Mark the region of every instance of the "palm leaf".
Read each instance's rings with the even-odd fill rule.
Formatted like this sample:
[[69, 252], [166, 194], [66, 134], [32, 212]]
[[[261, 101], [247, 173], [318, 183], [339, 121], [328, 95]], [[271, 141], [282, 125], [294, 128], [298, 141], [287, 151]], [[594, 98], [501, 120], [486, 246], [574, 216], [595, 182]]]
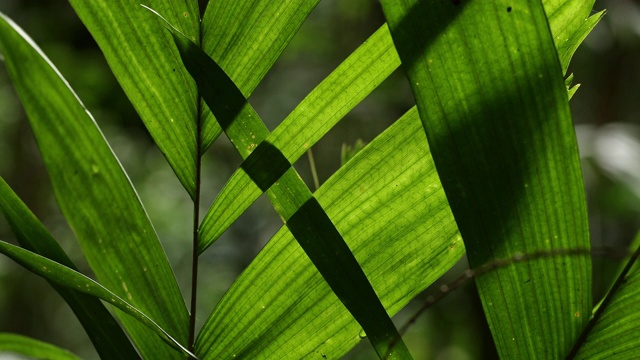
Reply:
[[[541, 1], [469, 1], [458, 4], [447, 2], [420, 2], [410, 0], [388, 0], [381, 3], [410, 82], [441, 180], [466, 245], [470, 264], [474, 268], [501, 258], [537, 251], [552, 251], [557, 248], [588, 249], [589, 245], [585, 198], [576, 143], [562, 72]], [[500, 355], [505, 358], [560, 358], [566, 355], [587, 321], [591, 306], [590, 258], [557, 256], [501, 268], [476, 279], [485, 312]], [[415, 42], [416, 37], [436, 39], [430, 46]], [[435, 31], [445, 23], [449, 24], [443, 35]]]
[[[113, 317], [97, 299], [51, 283], [55, 290], [64, 298], [78, 318], [95, 347], [99, 355], [103, 358], [119, 359], [120, 358], [135, 359], [139, 356], [127, 337]], [[5, 181], [0, 176], [0, 208], [20, 243], [23, 247], [77, 271], [75, 266], [60, 246], [45, 228], [11, 189]]]
[[[188, 315], [175, 278], [145, 211], [121, 166], [90, 115], [62, 77], [31, 39], [4, 15], [0, 15], [0, 50], [4, 55], [9, 75], [24, 106], [51, 180], [58, 204], [78, 238], [89, 263], [101, 282], [115, 293], [155, 319], [180, 342], [186, 342], [187, 335]], [[180, 355], [149, 332], [145, 327], [133, 319], [123, 316], [121, 321], [143, 357], [170, 358]]]

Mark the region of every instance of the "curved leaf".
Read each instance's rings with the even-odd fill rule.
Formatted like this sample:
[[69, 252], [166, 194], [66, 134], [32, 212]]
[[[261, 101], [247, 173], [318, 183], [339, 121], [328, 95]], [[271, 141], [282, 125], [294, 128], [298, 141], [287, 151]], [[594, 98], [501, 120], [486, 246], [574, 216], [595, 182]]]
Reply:
[[[139, 356], [127, 337], [113, 317], [99, 300], [58, 285], [51, 283], [54, 288], [65, 300], [76, 315], [90, 338], [101, 358], [108, 359], [139, 359]], [[60, 246], [41, 223], [11, 189], [1, 176], [0, 178], [0, 208], [20, 243], [23, 247], [77, 271], [75, 266]]]
[[[560, 65], [541, 2], [537, 0], [515, 2], [506, 0], [451, 2], [421, 2], [413, 0], [386, 0], [381, 2], [395, 43], [408, 76], [441, 180], [467, 248], [469, 261], [472, 268], [519, 253], [550, 250], [556, 248], [589, 249], [589, 242], [585, 197], [576, 142]], [[505, 358], [561, 358], [566, 355], [588, 319], [591, 308], [591, 270], [589, 257], [559, 256], [499, 269], [476, 279], [485, 312], [500, 355]], [[416, 46], [416, 38], [433, 38], [440, 23], [451, 24], [429, 47]]]
[[[187, 342], [188, 314], [171, 268], [144, 209], [126, 175], [93, 119], [59, 73], [28, 36], [4, 15], [0, 15], [0, 49], [4, 55], [9, 75], [24, 106], [51, 180], [58, 204], [78, 238], [89, 263], [101, 282], [135, 306], [155, 319], [180, 342]], [[122, 317], [121, 321], [143, 357], [169, 359], [180, 355], [154, 336], [150, 336], [146, 328], [133, 319]]]
[[56, 346], [40, 341], [24, 336], [6, 333], [0, 333], [0, 353], [5, 352], [10, 352], [37, 359], [52, 360], [80, 360], [82, 359], [66, 350], [60, 348]]
[[65, 287], [103, 300], [113, 305], [154, 332], [164, 341], [175, 349], [193, 357], [191, 353], [160, 326], [145, 314], [107, 288], [78, 272], [56, 262], [48, 259], [39, 255], [0, 240], [0, 252], [7, 256], [34, 273], [52, 282]]
[[[318, 200], [343, 235], [389, 313], [394, 314], [459, 260], [465, 251], [429, 154], [415, 107], [378, 137], [328, 180], [315, 194]], [[307, 358], [339, 358], [364, 337], [359, 326], [332, 292], [287, 229], [283, 228], [271, 240], [229, 290], [203, 328], [196, 344], [197, 354], [210, 359], [238, 357], [250, 359]], [[414, 188], [428, 189], [417, 197]]]

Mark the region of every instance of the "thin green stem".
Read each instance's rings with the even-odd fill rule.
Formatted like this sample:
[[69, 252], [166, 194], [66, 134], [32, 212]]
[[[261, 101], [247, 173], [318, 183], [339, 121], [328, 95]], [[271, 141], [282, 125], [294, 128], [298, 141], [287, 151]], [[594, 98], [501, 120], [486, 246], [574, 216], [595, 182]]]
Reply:
[[[196, 319], [197, 297], [198, 271], [199, 263], [198, 245], [199, 239], [198, 233], [200, 218], [199, 210], [200, 204], [200, 200], [202, 153], [202, 97], [198, 89], [197, 100], [197, 107], [196, 112], [197, 116], [196, 123], [196, 168], [195, 191], [193, 203], [193, 239], [192, 262], [191, 293], [189, 330], [188, 349], [193, 352], [195, 344], [195, 331]], [[202, 25], [200, 24], [199, 45], [202, 49]]]

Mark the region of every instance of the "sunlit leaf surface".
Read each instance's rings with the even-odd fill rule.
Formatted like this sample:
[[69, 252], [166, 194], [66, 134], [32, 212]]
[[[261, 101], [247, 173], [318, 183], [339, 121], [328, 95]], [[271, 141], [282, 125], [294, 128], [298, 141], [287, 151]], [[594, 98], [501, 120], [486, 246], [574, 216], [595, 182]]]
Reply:
[[[133, 187], [93, 119], [63, 78], [39, 49], [14, 23], [2, 15], [0, 19], [0, 50], [4, 56], [9, 75], [23, 104], [50, 177], [59, 206], [79, 240], [87, 260], [102, 284], [153, 318], [180, 342], [185, 343], [187, 339], [188, 314], [176, 281], [163, 250]], [[178, 353], [148, 331], [146, 327], [127, 316], [121, 316], [120, 320], [143, 357], [164, 358], [180, 357]]]
[[[498, 259], [535, 251], [552, 251], [557, 248], [588, 249], [589, 245], [585, 197], [575, 136], [568, 106], [562, 70], [541, 2], [533, 0], [516, 2], [504, 1], [421, 2], [412, 0], [382, 0], [386, 18], [412, 88], [440, 177], [466, 246], [471, 267], [478, 267]], [[501, 268], [475, 279], [499, 354], [505, 358], [564, 358], [588, 319], [591, 308], [591, 271], [589, 257], [557, 256]], [[415, 39], [434, 39], [432, 44]], [[447, 24], [443, 34], [438, 31]]]

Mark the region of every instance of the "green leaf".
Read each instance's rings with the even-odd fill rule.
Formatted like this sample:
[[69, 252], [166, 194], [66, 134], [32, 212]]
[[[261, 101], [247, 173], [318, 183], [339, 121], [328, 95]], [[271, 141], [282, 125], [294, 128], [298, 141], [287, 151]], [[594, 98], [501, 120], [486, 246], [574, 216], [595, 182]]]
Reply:
[[[569, 111], [561, 67], [541, 2], [532, 0], [516, 2], [506, 0], [450, 2], [420, 2], [412, 0], [382, 0], [383, 9], [412, 88], [441, 180], [466, 246], [471, 267], [476, 268], [497, 259], [510, 258], [517, 254], [558, 249], [589, 249], [589, 242], [585, 197], [574, 130]], [[485, 312], [500, 356], [504, 358], [561, 358], [566, 355], [588, 319], [591, 308], [591, 270], [589, 257], [556, 256], [502, 268], [475, 279]]]
[[[415, 107], [357, 154], [348, 164], [333, 175], [314, 195], [343, 235], [389, 313], [394, 314], [456, 263], [464, 253], [464, 248], [429, 154], [428, 148]], [[271, 240], [229, 290], [203, 328], [196, 345], [197, 353], [207, 359], [232, 358], [235, 354], [238, 358], [261, 359], [338, 358], [362, 340], [364, 334], [313, 266], [288, 230], [284, 227]], [[416, 197], [415, 188], [428, 189]]]
[[580, 359], [632, 359], [637, 357], [640, 340], [637, 335], [640, 331], [640, 279], [640, 269], [638, 259], [640, 255], [640, 233], [632, 243], [632, 249], [636, 249], [633, 255], [621, 270], [617, 279], [613, 284], [611, 289], [601, 303], [596, 306], [594, 316], [567, 358], [572, 359], [576, 357]]
[[[195, 193], [197, 150], [198, 95], [196, 86], [181, 64], [179, 56], [173, 48], [171, 36], [162, 30], [153, 14], [140, 6], [140, 0], [97, 0], [93, 1], [69, 0], [78, 15], [98, 44], [115, 76], [142, 119], [154, 140], [187, 191], [193, 197]], [[199, 16], [198, 1], [148, 0], [144, 3], [161, 12], [184, 33], [196, 42], [200, 41]]]
[[[137, 321], [152, 331], [173, 348], [191, 356], [192, 354], [166, 331], [148, 316], [107, 288], [78, 272], [56, 262], [21, 248], [0, 240], [0, 252], [7, 256], [34, 273], [54, 283], [103, 300], [113, 305], [132, 318], [133, 321]], [[147, 330], [150, 335], [152, 333]]]
[[563, 74], [566, 74], [571, 59], [577, 48], [600, 20], [605, 12], [603, 11], [591, 15], [592, 10], [595, 0], [570, 1], [564, 0], [543, 0], [542, 3], [551, 28], [556, 49], [561, 63]]
[[[387, 27], [383, 26], [377, 31], [306, 97], [272, 134], [265, 139], [280, 149], [289, 162], [293, 163], [321, 138], [340, 120], [369, 94], [401, 64], [395, 51]], [[207, 249], [263, 192], [254, 185], [247, 173], [241, 168], [233, 174], [203, 219], [199, 232], [199, 253]]]
[[[247, 159], [242, 167], [263, 192], [275, 185], [269, 194], [276, 210], [285, 221], [288, 228], [332, 289], [349, 311], [363, 327], [380, 358], [390, 352], [389, 359], [411, 359], [410, 355], [369, 281], [340, 233], [280, 150], [267, 141], [263, 141], [269, 133], [265, 125], [232, 81], [216, 63], [187, 38], [178, 33], [174, 33], [176, 44], [182, 56], [184, 64], [198, 84], [199, 90], [221, 126], [242, 157]], [[396, 341], [394, 348], [389, 349], [389, 343]]]
[[37, 359], [50, 360], [80, 360], [82, 359], [66, 350], [60, 348], [56, 346], [40, 341], [24, 336], [6, 333], [0, 333], [0, 354], [4, 352], [9, 352]]
[[[144, 209], [127, 177], [93, 119], [59, 73], [28, 36], [5, 16], [0, 14], [0, 50], [4, 55], [8, 73], [23, 104], [50, 177], [57, 200], [63, 213], [77, 236], [89, 263], [100, 281], [114, 292], [153, 318], [179, 341], [187, 342], [188, 314], [171, 268]], [[181, 356], [153, 335], [143, 326], [133, 319], [121, 317], [122, 323], [143, 357], [168, 359]]]
[[[291, 163], [297, 161], [301, 155], [327, 133], [331, 128], [368, 95], [385, 79], [401, 65], [386, 24], [366, 41], [301, 102], [267, 139], [279, 148]], [[201, 253], [221, 236], [228, 228], [262, 193], [241, 170], [237, 170], [220, 193], [204, 218], [200, 228], [199, 252]], [[560, 6], [567, 2], [556, 0], [545, 0], [545, 6], [549, 11], [549, 21], [565, 70], [576, 48], [601, 17], [602, 13], [591, 16], [579, 27], [581, 16], [586, 17], [590, 10], [589, 1], [578, 3], [574, 1], [573, 6]], [[574, 94], [578, 86], [568, 89], [570, 97]], [[570, 19], [574, 27], [565, 26]]]
[[[246, 1], [210, 1], [202, 19], [202, 49], [219, 64], [234, 82], [246, 99], [250, 96], [311, 12], [320, 0], [275, 1], [271, 0], [250, 0]], [[204, 151], [222, 131], [218, 123], [214, 121], [204, 122], [202, 138]]]
[[[99, 300], [55, 284], [51, 283], [55, 290], [64, 298], [78, 318], [101, 357], [105, 359], [135, 359], [139, 356], [127, 337], [113, 317]], [[46, 229], [11, 189], [1, 176], [0, 178], [0, 208], [20, 243], [23, 247], [77, 271], [75, 266], [63, 250]]]

